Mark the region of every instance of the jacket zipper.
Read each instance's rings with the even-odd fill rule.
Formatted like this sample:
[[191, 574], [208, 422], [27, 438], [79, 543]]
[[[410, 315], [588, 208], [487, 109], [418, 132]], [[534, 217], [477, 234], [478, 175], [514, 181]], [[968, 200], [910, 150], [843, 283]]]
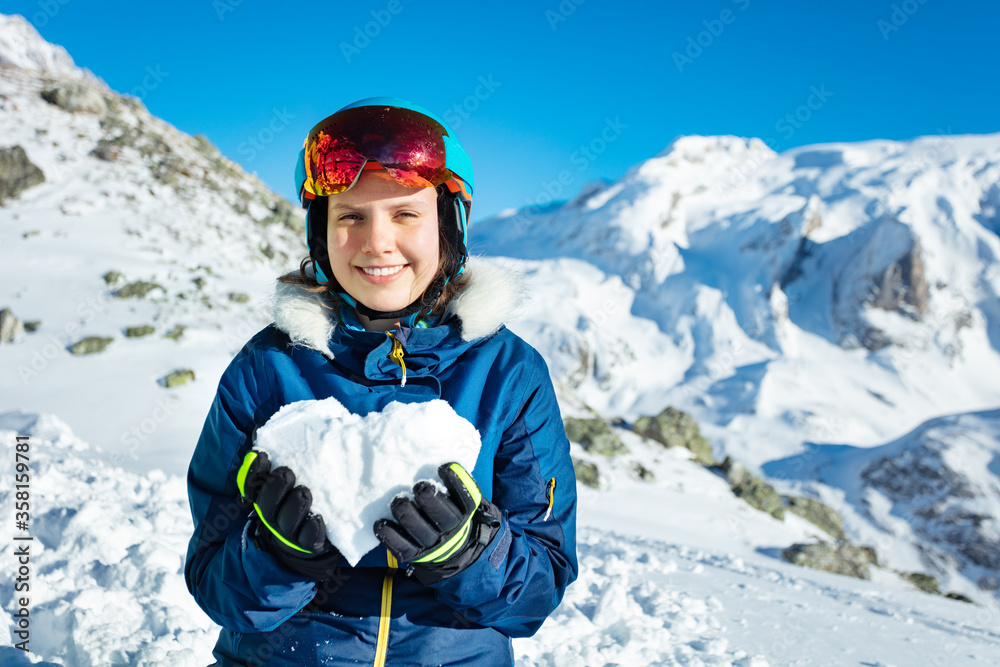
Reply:
[[404, 351], [402, 345], [392, 332], [386, 332], [388, 337], [392, 340], [392, 348], [389, 355], [390, 360], [398, 364], [402, 370], [402, 374], [401, 387], [405, 387], [407, 373], [404, 358]]
[[380, 617], [377, 639], [374, 667], [384, 667], [387, 654], [393, 580], [398, 568], [398, 563], [392, 553], [387, 551], [388, 570], [383, 580]]

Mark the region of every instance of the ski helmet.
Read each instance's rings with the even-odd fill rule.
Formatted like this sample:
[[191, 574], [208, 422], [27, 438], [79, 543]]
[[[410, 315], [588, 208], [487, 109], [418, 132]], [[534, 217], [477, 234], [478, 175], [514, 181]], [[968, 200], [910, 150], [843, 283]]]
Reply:
[[438, 215], [442, 233], [455, 257], [444, 266], [444, 275], [435, 279], [420, 298], [402, 310], [390, 312], [372, 310], [344, 292], [336, 293], [347, 303], [371, 319], [407, 318], [404, 322], [411, 325], [428, 311], [423, 302], [434, 304], [449, 282], [462, 273], [467, 257], [467, 235], [474, 185], [472, 166], [468, 155], [446, 123], [427, 109], [398, 98], [374, 97], [349, 104], [316, 124], [308, 134], [299, 153], [295, 171], [296, 188], [301, 206], [307, 210], [307, 245], [315, 266], [316, 279], [321, 284], [329, 284], [332, 273], [327, 246], [327, 197], [347, 190], [357, 182], [365, 168], [381, 167], [400, 184], [410, 187], [438, 187]]

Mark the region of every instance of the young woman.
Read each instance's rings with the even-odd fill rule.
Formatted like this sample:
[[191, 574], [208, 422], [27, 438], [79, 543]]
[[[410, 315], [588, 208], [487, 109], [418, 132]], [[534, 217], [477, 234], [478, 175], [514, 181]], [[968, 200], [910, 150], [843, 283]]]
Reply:
[[[566, 586], [576, 578], [575, 526], [576, 488], [568, 444], [546, 365], [535, 350], [503, 326], [522, 296], [516, 278], [484, 261], [467, 257], [466, 236], [474, 182], [469, 158], [447, 126], [429, 111], [395, 98], [374, 98], [353, 103], [320, 122], [308, 135], [295, 167], [298, 190], [307, 214], [308, 257], [297, 272], [278, 279], [273, 323], [252, 338], [234, 359], [223, 376], [190, 465], [188, 482], [194, 529], [185, 567], [187, 586], [205, 612], [223, 628], [214, 652], [218, 665], [512, 665], [511, 637], [531, 636], [561, 600]], [[412, 500], [395, 500], [389, 509], [395, 520], [381, 520], [372, 528], [385, 547], [371, 551], [352, 568], [325, 536], [325, 523], [338, 519], [310, 512], [311, 494], [287, 468], [271, 469], [267, 453], [253, 449], [253, 432], [286, 403], [333, 396], [357, 415], [380, 411], [391, 401], [420, 402], [441, 398], [478, 429], [483, 447], [472, 471], [453, 463], [438, 469], [448, 494], [436, 493], [429, 482], [416, 485]]]

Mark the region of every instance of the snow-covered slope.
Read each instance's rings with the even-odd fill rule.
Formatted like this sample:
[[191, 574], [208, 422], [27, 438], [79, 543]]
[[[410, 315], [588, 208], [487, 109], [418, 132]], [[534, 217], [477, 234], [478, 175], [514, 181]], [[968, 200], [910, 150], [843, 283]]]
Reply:
[[[610, 491], [601, 493], [582, 489], [579, 538], [580, 576], [560, 606], [535, 637], [513, 642], [519, 667], [623, 664], [740, 667], [859, 664], [976, 666], [1000, 662], [1000, 637], [992, 622], [994, 611], [920, 593], [888, 575], [867, 582], [793, 566], [770, 555], [774, 547], [809, 538], [816, 530], [804, 521], [780, 522], [733, 497], [722, 479], [689, 461], [681, 449], [656, 451], [633, 437], [627, 443], [658, 477], [655, 486], [609, 471]], [[108, 464], [56, 417], [26, 413], [0, 415], [0, 440], [10, 442], [18, 435], [29, 437], [33, 484], [30, 655], [8, 645], [0, 647], [0, 666], [15, 667], [32, 664], [104, 667], [111, 665], [191, 667], [209, 664], [217, 630], [186, 591], [181, 574], [184, 549], [191, 530], [183, 479], [156, 471], [138, 475]], [[13, 585], [0, 585], [0, 606], [13, 610]], [[10, 480], [14, 466], [13, 456], [0, 459], [0, 477]], [[0, 557], [13, 562], [15, 545], [9, 541], [0, 546]], [[13, 489], [0, 489], [0, 505], [10, 506]], [[0, 634], [15, 629], [3, 613]]]
[[[2, 17], [0, 64], [0, 150], [18, 146], [44, 175], [44, 181], [0, 203], [0, 304], [22, 320], [41, 324], [14, 344], [0, 346], [0, 392], [5, 406], [57, 413], [84, 438], [110, 452], [136, 472], [156, 467], [182, 473], [222, 370], [242, 344], [269, 321], [259, 304], [269, 293], [275, 276], [295, 267], [305, 254], [301, 212], [220, 154], [203, 138], [192, 138], [151, 115], [137, 99], [121, 96], [76, 68], [61, 49], [47, 44], [20, 17]], [[61, 89], [91, 104], [91, 110], [71, 111], [43, 99], [43, 92]], [[74, 356], [68, 348], [87, 336], [113, 339], [100, 354]], [[163, 388], [161, 379], [177, 369], [193, 370], [195, 381], [177, 389]], [[122, 297], [121, 287], [141, 281], [156, 285], [144, 296]], [[154, 326], [151, 336], [126, 337], [128, 327]], [[109, 284], [108, 271], [121, 276]], [[44, 68], [22, 68], [39, 62]]]
[[801, 488], [809, 488], [852, 517], [852, 540], [877, 545], [880, 553], [891, 554], [894, 566], [904, 570], [930, 572], [946, 587], [974, 597], [1000, 589], [1000, 409], [933, 419], [893, 442], [868, 449], [839, 445], [813, 445], [800, 454], [764, 465], [765, 471], [773, 476], [794, 481]]
[[[780, 522], [734, 497], [724, 479], [688, 459], [688, 450], [662, 450], [619, 428], [632, 453], [621, 460], [601, 461], [601, 492], [581, 487], [581, 579], [537, 638], [516, 642], [521, 665], [686, 664], [693, 665], [1000, 664], [994, 561], [1000, 496], [997, 465], [1000, 349], [1000, 135], [817, 145], [775, 154], [755, 138], [683, 137], [615, 183], [594, 183], [572, 202], [508, 214], [473, 227], [472, 249], [498, 255], [529, 278], [535, 295], [512, 328], [540, 350], [551, 368], [564, 414], [633, 420], [672, 405], [694, 414], [720, 457], [730, 453], [784, 491], [818, 498], [842, 512], [851, 541], [874, 546], [883, 565], [870, 583], [798, 568], [780, 560], [783, 547], [822, 538], [817, 528], [793, 515]], [[0, 305], [33, 327], [0, 350], [0, 438], [33, 437], [33, 530], [37, 534], [35, 657], [59, 664], [206, 664], [215, 631], [184, 589], [180, 568], [190, 524], [181, 480], [222, 370], [243, 343], [269, 320], [265, 303], [275, 276], [296, 266], [304, 253], [300, 213], [201, 139], [189, 137], [108, 88], [18, 17], [0, 16], [0, 152], [38, 167], [45, 180], [25, 166], [31, 185], [0, 201]], [[976, 607], [913, 591], [890, 570], [925, 571], [980, 603]], [[102, 353], [75, 356], [68, 348], [88, 335], [112, 340]], [[173, 388], [163, 379], [178, 368], [193, 371], [193, 381]], [[0, 665], [27, 664], [18, 650], [4, 648]], [[0, 578], [0, 603], [8, 610], [13, 585]], [[653, 482], [633, 479], [637, 462], [656, 476]], [[125, 333], [144, 324], [155, 330], [141, 338]], [[10, 486], [0, 490], [0, 506], [11, 507]], [[574, 443], [574, 457], [596, 460]]]
[[96, 77], [88, 70], [78, 68], [65, 48], [47, 42], [40, 38], [36, 30], [24, 17], [17, 15], [0, 15], [0, 67], [12, 67], [45, 74], [63, 79], [96, 81]]

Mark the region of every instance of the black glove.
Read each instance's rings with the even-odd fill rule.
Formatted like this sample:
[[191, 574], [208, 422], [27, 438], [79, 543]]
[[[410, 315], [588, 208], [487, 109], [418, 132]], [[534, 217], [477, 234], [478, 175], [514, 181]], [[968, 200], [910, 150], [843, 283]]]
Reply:
[[238, 475], [237, 482], [244, 504], [255, 509], [250, 530], [256, 545], [272, 554], [286, 570], [320, 581], [331, 578], [341, 559], [341, 553], [328, 541], [322, 516], [310, 512], [312, 496], [308, 488], [301, 485], [295, 487], [295, 475], [286, 467], [280, 467], [272, 471], [269, 459], [265, 452], [251, 450], [246, 455]]
[[399, 561], [411, 563], [407, 571], [425, 585], [454, 576], [472, 564], [485, 549], [500, 527], [500, 511], [483, 496], [470, 474], [458, 462], [440, 466], [438, 473], [448, 490], [447, 495], [443, 494], [429, 481], [418, 482], [413, 489], [414, 500], [398, 497], [391, 502], [391, 511], [396, 521], [381, 519], [374, 524], [374, 533]]

